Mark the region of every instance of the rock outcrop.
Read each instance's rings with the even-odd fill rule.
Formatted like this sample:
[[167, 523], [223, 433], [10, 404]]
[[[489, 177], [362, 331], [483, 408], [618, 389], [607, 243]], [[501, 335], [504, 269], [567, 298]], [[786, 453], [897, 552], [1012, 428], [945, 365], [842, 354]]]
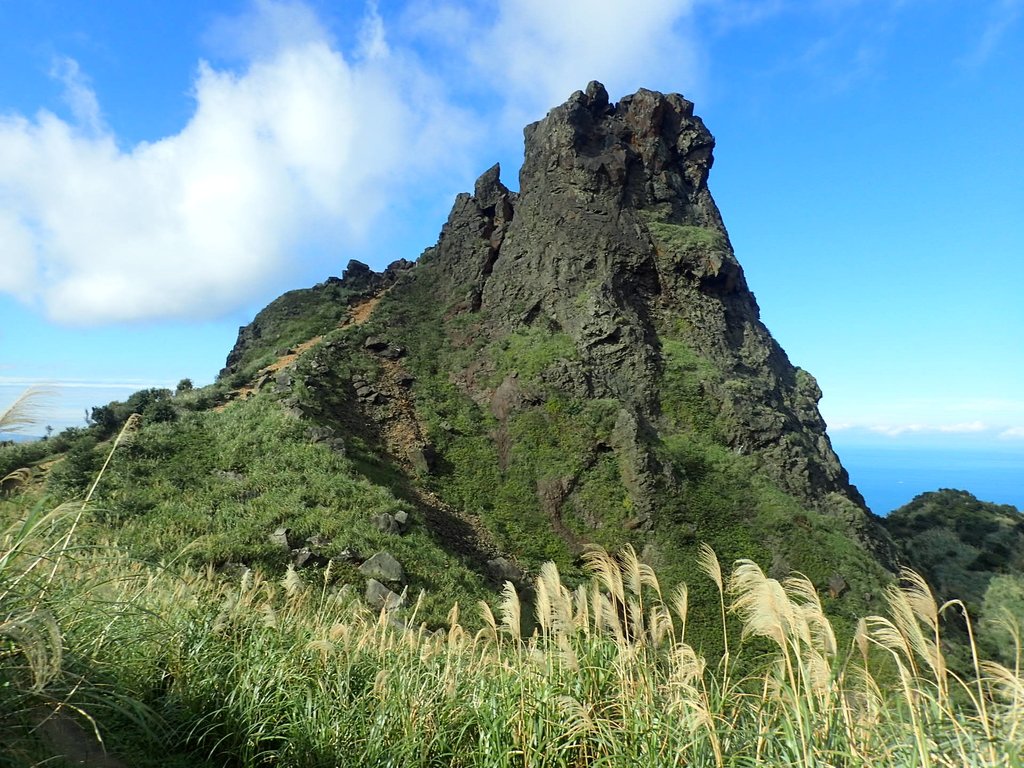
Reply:
[[[835, 594], [875, 591], [882, 565], [891, 569], [897, 559], [890, 539], [867, 509], [833, 450], [817, 405], [822, 393], [812, 375], [794, 366], [766, 328], [707, 185], [715, 140], [683, 96], [642, 90], [613, 104], [596, 81], [525, 129], [525, 154], [517, 193], [503, 184], [497, 164], [478, 178], [473, 193], [459, 194], [437, 242], [413, 266], [401, 261], [379, 275], [358, 264], [304, 297], [319, 316], [343, 318], [355, 301], [373, 310], [357, 324], [342, 319], [297, 369], [304, 415], [358, 441], [399, 471], [418, 495], [424, 524], [442, 546], [471, 558], [484, 576], [497, 553], [528, 566], [554, 556], [569, 564], [592, 542], [612, 547], [630, 541], [652, 561], [676, 562], [703, 539], [741, 556], [761, 556], [781, 576], [791, 567], [810, 573]], [[242, 336], [290, 325], [305, 309], [287, 295], [266, 310]], [[228, 368], [238, 370], [260, 345], [241, 336]], [[276, 346], [300, 342], [277, 333]]]
[[793, 366], [763, 324], [707, 184], [715, 141], [686, 98], [643, 90], [613, 105], [602, 85], [594, 82], [525, 130], [526, 150], [518, 195], [501, 184], [497, 165], [479, 178], [473, 195], [459, 195], [437, 246], [423, 258], [439, 266], [449, 298], [463, 297], [465, 309], [486, 313], [483, 330], [496, 338], [530, 325], [569, 335], [578, 348], [580, 359], [557, 373], [560, 385], [577, 394], [618, 400], [629, 414], [622, 418], [644, 430], [663, 421], [659, 392], [667, 366], [666, 342], [680, 342], [714, 368], [697, 383], [714, 409], [721, 436], [732, 450], [762, 456], [766, 469], [784, 489], [819, 505], [835, 506], [834, 493], [863, 508], [863, 501], [832, 449], [816, 404], [822, 395], [812, 375]]

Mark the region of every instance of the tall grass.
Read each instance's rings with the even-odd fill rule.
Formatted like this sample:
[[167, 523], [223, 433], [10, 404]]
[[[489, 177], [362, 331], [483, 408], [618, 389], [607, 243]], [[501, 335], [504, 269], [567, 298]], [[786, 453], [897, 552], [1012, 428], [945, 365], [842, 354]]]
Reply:
[[[23, 765], [54, 756], [42, 737], [45, 723], [55, 717], [65, 718], [72, 712], [90, 723], [101, 745], [99, 734], [90, 716], [73, 702], [70, 693], [81, 687], [67, 676], [64, 638], [56, 604], [66, 593], [66, 581], [55, 585], [55, 580], [65, 568], [76, 530], [92, 496], [119, 444], [137, 425], [137, 421], [127, 423], [110, 448], [106, 462], [84, 498], [50, 508], [37, 504], [26, 508], [15, 506], [19, 513], [0, 518], [0, 745], [0, 765]], [[17, 432], [35, 423], [41, 401], [49, 395], [45, 390], [30, 389], [0, 414], [0, 431]], [[31, 483], [34, 474], [29, 468], [19, 468], [0, 478], [0, 485], [6, 489]]]
[[[279, 581], [248, 570], [231, 581], [214, 571], [142, 565], [112, 545], [75, 551], [73, 541], [99, 477], [83, 501], [54, 510], [33, 509], [0, 529], [0, 764], [25, 765], [38, 758], [15, 744], [43, 711], [89, 711], [88, 725], [100, 736], [120, 736], [119, 750], [133, 749], [131, 765], [166, 765], [170, 754], [192, 751], [186, 762], [247, 766], [614, 766], [1020, 766], [1024, 743], [1024, 699], [1019, 628], [1010, 627], [1015, 649], [1010, 666], [981, 659], [967, 612], [957, 600], [938, 606], [924, 580], [908, 570], [886, 591], [886, 614], [863, 617], [850, 644], [841, 646], [812, 581], [799, 574], [776, 581], [747, 559], [725, 569], [708, 546], [698, 550], [698, 568], [717, 590], [722, 654], [710, 657], [690, 643], [689, 591], [684, 584], [665, 594], [656, 573], [628, 547], [615, 556], [595, 548], [584, 557], [589, 580], [570, 586], [551, 562], [541, 567], [528, 604], [509, 582], [494, 607], [483, 602], [469, 616], [455, 604], [444, 627], [431, 630], [421, 622], [423, 599], [403, 616], [370, 612], [350, 587], [337, 587], [331, 567], [309, 581], [290, 569]], [[965, 671], [947, 663], [943, 623], [952, 612], [968, 624], [971, 664]], [[131, 426], [112, 444], [106, 460], [131, 433]]]
[[[979, 659], [968, 676], [947, 668], [942, 651], [941, 613], [921, 579], [910, 572], [887, 592], [887, 615], [864, 617], [849, 647], [840, 647], [813, 585], [799, 574], [777, 582], [747, 560], [721, 573], [723, 605], [741, 623], [744, 640], [732, 646], [730, 660], [710, 659], [686, 642], [687, 591], [663, 595], [656, 574], [628, 548], [615, 557], [597, 549], [587, 554], [590, 581], [570, 589], [552, 564], [542, 568], [535, 585], [535, 632], [523, 635], [527, 606], [507, 584], [496, 607], [479, 606], [480, 624], [455, 605], [447, 626], [433, 632], [418, 623], [416, 606], [404, 620], [368, 611], [355, 593], [333, 587], [329, 570], [311, 584], [290, 570], [280, 582], [249, 571], [230, 583], [212, 571], [192, 571], [175, 577], [123, 562], [137, 577], [111, 582], [133, 587], [146, 611], [124, 618], [160, 617], [161, 639], [142, 644], [121, 683], [128, 692], [134, 685], [177, 726], [177, 738], [201, 756], [231, 765], [335, 766], [582, 766], [689, 765], [910, 766], [1021, 765], [1024, 684], [1019, 670]], [[110, 631], [76, 638], [97, 659], [123, 652]]]

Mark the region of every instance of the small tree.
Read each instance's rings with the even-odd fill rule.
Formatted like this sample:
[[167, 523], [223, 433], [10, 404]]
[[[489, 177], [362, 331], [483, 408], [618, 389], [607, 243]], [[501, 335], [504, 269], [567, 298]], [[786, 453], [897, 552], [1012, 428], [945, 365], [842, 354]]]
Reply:
[[176, 387], [175, 394], [178, 395], [192, 391], [194, 387], [192, 380], [189, 378], [183, 378], [178, 383]]
[[167, 398], [154, 401], [147, 406], [142, 413], [144, 420], [155, 423], [176, 421], [178, 414], [174, 406]]
[[115, 432], [120, 424], [119, 417], [115, 409], [112, 405], [105, 405], [93, 407], [87, 420], [89, 425], [95, 427], [103, 437], [109, 436]]

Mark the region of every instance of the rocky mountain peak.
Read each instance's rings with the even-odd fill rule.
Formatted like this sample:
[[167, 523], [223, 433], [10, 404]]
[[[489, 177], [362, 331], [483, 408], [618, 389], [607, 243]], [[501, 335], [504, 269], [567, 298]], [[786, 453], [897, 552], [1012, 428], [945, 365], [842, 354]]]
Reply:
[[256, 357], [251, 350], [306, 324], [306, 304], [341, 329], [303, 373], [308, 412], [335, 430], [357, 432], [368, 445], [378, 445], [403, 467], [445, 494], [446, 503], [480, 512], [506, 547], [536, 556], [548, 546], [577, 554], [588, 542], [637, 537], [636, 543], [675, 552], [694, 540], [732, 541], [745, 530], [759, 531], [757, 544], [778, 555], [777, 568], [816, 561], [825, 569], [827, 556], [805, 549], [780, 520], [779, 505], [803, 515], [809, 541], [824, 542], [837, 529], [888, 565], [894, 562], [889, 539], [868, 511], [833, 450], [817, 405], [822, 393], [812, 375], [794, 366], [764, 325], [707, 184], [716, 141], [683, 95], [641, 90], [612, 103], [604, 86], [594, 81], [525, 129], [525, 152], [518, 193], [504, 185], [498, 164], [483, 172], [470, 192], [458, 195], [437, 242], [418, 259], [378, 276], [357, 263], [339, 280], [280, 299], [239, 336], [238, 361]]
[[533, 329], [570, 338], [577, 352], [542, 372], [543, 381], [572, 397], [613, 399], [622, 404], [622, 451], [633, 457], [637, 478], [659, 473], [655, 436], [663, 431], [694, 429], [666, 394], [665, 379], [684, 369], [684, 385], [705, 413], [715, 437], [737, 453], [757, 456], [765, 471], [788, 492], [847, 518], [863, 516], [863, 502], [832, 449], [816, 404], [822, 395], [812, 375], [794, 367], [763, 324], [707, 184], [716, 141], [685, 97], [642, 89], [613, 103], [603, 85], [594, 81], [525, 129], [525, 155], [517, 194], [502, 184], [497, 164], [479, 177], [472, 195], [459, 195], [437, 245], [420, 260], [439, 273], [437, 288], [451, 303], [453, 312], [478, 313], [477, 332], [495, 341]]
[[546, 193], [564, 186], [580, 194], [606, 199], [607, 204], [635, 208], [668, 205], [675, 214], [693, 219], [693, 223], [705, 224], [709, 213], [714, 222], [718, 220], [706, 188], [715, 140], [700, 119], [693, 114], [693, 104], [678, 94], [665, 94], [643, 89], [612, 104], [603, 85], [594, 81], [583, 91], [576, 91], [564, 104], [551, 110], [544, 119], [525, 128], [526, 150], [520, 181], [522, 191]]

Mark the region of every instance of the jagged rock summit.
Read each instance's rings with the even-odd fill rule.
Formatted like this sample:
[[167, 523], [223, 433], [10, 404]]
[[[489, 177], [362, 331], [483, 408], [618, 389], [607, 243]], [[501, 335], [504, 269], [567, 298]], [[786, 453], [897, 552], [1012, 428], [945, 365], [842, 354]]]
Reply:
[[643, 90], [612, 105], [602, 84], [594, 82], [525, 130], [526, 150], [518, 195], [501, 184], [497, 165], [478, 179], [474, 194], [459, 196], [436, 249], [424, 256], [424, 263], [436, 262], [445, 279], [445, 295], [454, 300], [463, 295], [467, 311], [484, 311], [491, 320], [483, 330], [495, 337], [534, 325], [571, 336], [581, 359], [558, 370], [559, 384], [578, 396], [618, 399], [643, 428], [666, 417], [659, 405], [659, 384], [670, 359], [661, 340], [681, 341], [715, 365], [717, 375], [702, 382], [706, 396], [718, 402], [725, 443], [737, 452], [758, 454], [783, 487], [809, 500], [821, 501], [833, 491], [863, 505], [830, 445], [816, 404], [822, 395], [812, 375], [794, 367], [763, 325], [707, 184], [715, 140], [683, 96]]
[[480, 560], [506, 554], [525, 563], [577, 556], [588, 543], [637, 545], [651, 560], [672, 561], [703, 539], [739, 556], [765, 555], [780, 574], [793, 567], [827, 580], [867, 584], [872, 567], [893, 565], [893, 546], [850, 482], [830, 443], [817, 404], [822, 395], [812, 375], [794, 366], [764, 326], [707, 184], [715, 141], [683, 96], [643, 90], [612, 104], [603, 85], [593, 82], [525, 130], [525, 156], [516, 193], [504, 186], [497, 164], [478, 178], [473, 193], [459, 194], [438, 241], [413, 264], [398, 261], [379, 276], [354, 262], [340, 279], [282, 297], [242, 330], [225, 372], [239, 377], [255, 364], [254, 344], [295, 345], [285, 331], [313, 314], [341, 326], [296, 363], [294, 403], [309, 418], [398, 467], [435, 504], [433, 531], [440, 541], [460, 530], [461, 551]]

